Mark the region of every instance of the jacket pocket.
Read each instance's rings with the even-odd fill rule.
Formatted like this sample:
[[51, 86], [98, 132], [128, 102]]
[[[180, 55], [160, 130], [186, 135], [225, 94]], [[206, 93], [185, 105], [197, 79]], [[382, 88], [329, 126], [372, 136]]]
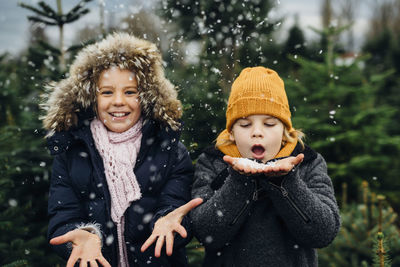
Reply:
[[277, 188], [281, 192], [283, 197], [287, 200], [289, 204], [296, 212], [302, 219], [305, 223], [309, 223], [310, 221], [310, 219], [308, 215], [300, 209], [290, 196], [288, 192], [284, 187], [275, 185], [276, 184], [270, 183], [272, 185]]
[[246, 210], [250, 205], [252, 201], [256, 201], [258, 199], [257, 182], [258, 181], [254, 180], [253, 179], [254, 189], [249, 197], [249, 199], [244, 203], [242, 207], [229, 225], [232, 226], [234, 225], [245, 212]]

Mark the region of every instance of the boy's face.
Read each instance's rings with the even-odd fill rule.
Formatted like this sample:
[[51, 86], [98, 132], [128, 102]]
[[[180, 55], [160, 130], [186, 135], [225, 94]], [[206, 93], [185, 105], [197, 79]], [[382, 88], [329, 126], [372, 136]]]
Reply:
[[139, 100], [138, 84], [136, 79], [134, 73], [129, 70], [122, 70], [116, 67], [111, 68], [103, 71], [100, 75], [98, 83], [97, 100], [97, 109], [99, 118], [110, 131], [121, 133], [127, 130], [137, 123], [141, 115], [141, 108]]
[[260, 160], [264, 163], [272, 159], [277, 155], [281, 148], [284, 129], [283, 123], [277, 118], [267, 115], [251, 115], [247, 117], [239, 119], [234, 123], [230, 136], [230, 140], [235, 142], [238, 149], [242, 157], [247, 158], [251, 158]]

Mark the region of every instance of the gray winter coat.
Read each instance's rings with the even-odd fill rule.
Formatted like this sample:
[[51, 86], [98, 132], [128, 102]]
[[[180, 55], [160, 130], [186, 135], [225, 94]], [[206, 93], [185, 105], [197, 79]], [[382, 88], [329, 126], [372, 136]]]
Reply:
[[201, 197], [206, 202], [192, 212], [193, 227], [195, 235], [205, 247], [206, 252], [204, 266], [277, 266], [288, 267], [317, 266], [317, 256], [316, 249], [326, 246], [332, 242], [338, 232], [340, 225], [340, 217], [330, 177], [327, 173], [327, 166], [322, 156], [307, 147], [303, 152], [298, 145], [292, 155], [304, 153], [305, 157], [302, 163], [286, 176], [275, 178], [267, 178], [263, 176], [243, 176], [231, 168], [222, 160], [223, 154], [213, 148], [206, 150], [198, 159], [195, 170], [195, 180], [192, 190], [192, 197]]

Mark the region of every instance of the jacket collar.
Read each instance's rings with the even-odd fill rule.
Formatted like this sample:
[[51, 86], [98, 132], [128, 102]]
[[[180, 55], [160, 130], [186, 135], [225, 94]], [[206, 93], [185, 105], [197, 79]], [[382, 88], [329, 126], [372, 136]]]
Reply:
[[317, 158], [317, 153], [312, 149], [309, 146], [305, 145], [303, 150], [301, 145], [298, 143], [295, 148], [291, 154], [291, 156], [296, 156], [301, 153], [305, 154], [304, 155], [303, 163], [304, 162], [308, 162], [313, 160]]

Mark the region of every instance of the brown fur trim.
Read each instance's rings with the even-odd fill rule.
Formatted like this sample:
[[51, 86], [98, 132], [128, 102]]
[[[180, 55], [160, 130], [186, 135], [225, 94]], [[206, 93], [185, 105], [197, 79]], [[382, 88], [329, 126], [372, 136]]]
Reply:
[[134, 72], [138, 81], [140, 99], [143, 111], [145, 115], [171, 127], [176, 131], [180, 125], [179, 120], [182, 114], [181, 102], [177, 98], [177, 90], [165, 76], [160, 52], [154, 44], [125, 33], [114, 33], [103, 40], [88, 46], [79, 52], [70, 68], [69, 77], [56, 83], [52, 83], [47, 87], [48, 95], [44, 96], [45, 100], [42, 106], [46, 113], [43, 119], [44, 128], [52, 132], [57, 131], [64, 131], [77, 124], [76, 112], [83, 108], [94, 107], [96, 102], [96, 83], [101, 72], [113, 66], [117, 66], [122, 69], [128, 69]]

